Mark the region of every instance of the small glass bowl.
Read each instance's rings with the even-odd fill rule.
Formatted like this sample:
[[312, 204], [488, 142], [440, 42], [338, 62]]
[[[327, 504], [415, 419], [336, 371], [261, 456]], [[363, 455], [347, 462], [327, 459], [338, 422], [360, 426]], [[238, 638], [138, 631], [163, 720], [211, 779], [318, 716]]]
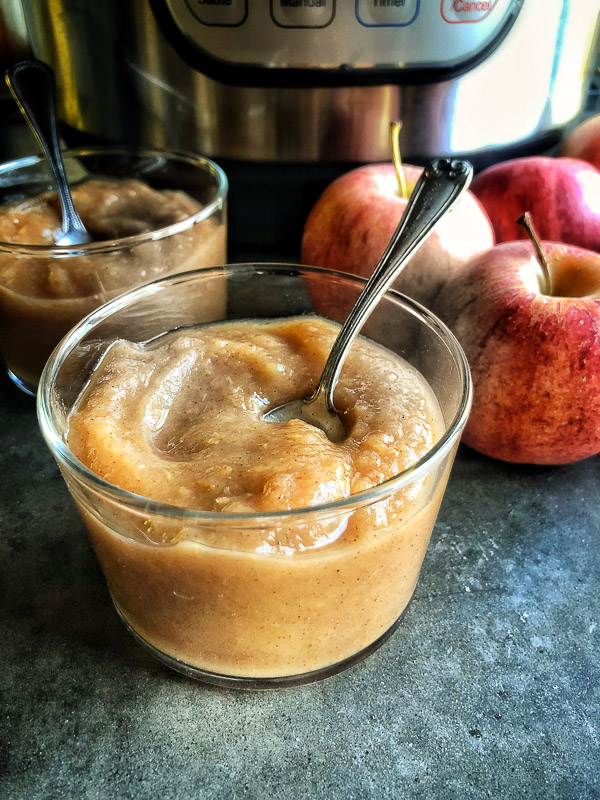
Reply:
[[[108, 584], [115, 607], [128, 629], [159, 659], [184, 674], [208, 683], [249, 688], [296, 685], [329, 676], [363, 658], [385, 640], [397, 625], [412, 597], [471, 400], [471, 382], [466, 358], [451, 332], [426, 309], [391, 290], [383, 297], [361, 333], [405, 358], [421, 372], [437, 395], [446, 431], [428, 453], [409, 469], [377, 486], [334, 503], [289, 511], [251, 514], [204, 512], [162, 504], [111, 485], [82, 464], [70, 451], [67, 440], [68, 415], [101, 356], [117, 337], [140, 343], [172, 330], [215, 320], [283, 318], [312, 313], [341, 322], [365, 284], [363, 279], [326, 270], [281, 264], [242, 264], [175, 275], [127, 292], [91, 314], [66, 336], [45, 366], [38, 394], [38, 416], [43, 435], [58, 464], [85, 523]], [[299, 536], [311, 525], [352, 526], [363, 535], [302, 552], [263, 552], [247, 543]], [[226, 282], [227, 302], [218, 314], [203, 301]], [[380, 514], [400, 493], [411, 500], [401, 516]]]
[[[73, 149], [64, 153], [65, 166], [71, 186], [77, 191], [91, 178], [136, 179], [159, 191], [186, 193], [194, 202], [189, 206], [192, 213], [171, 224], [160, 223], [160, 201], [154, 209], [157, 222], [156, 229], [135, 235], [126, 235], [75, 247], [63, 247], [0, 241], [0, 351], [12, 380], [27, 393], [34, 394], [46, 359], [66, 332], [92, 310], [125, 290], [168, 274], [221, 264], [226, 261], [226, 204], [228, 181], [222, 169], [208, 159], [187, 153], [123, 147]], [[0, 208], [37, 197], [53, 190], [53, 178], [44, 156], [30, 156], [0, 165]], [[89, 202], [88, 214], [93, 213], [94, 202]], [[3, 229], [13, 230], [10, 222]]]

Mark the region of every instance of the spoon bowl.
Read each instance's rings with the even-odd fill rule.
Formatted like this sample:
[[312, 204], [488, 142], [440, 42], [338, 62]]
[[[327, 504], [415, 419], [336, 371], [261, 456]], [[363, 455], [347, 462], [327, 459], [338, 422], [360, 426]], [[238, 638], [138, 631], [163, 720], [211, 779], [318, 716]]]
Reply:
[[339, 442], [345, 438], [344, 424], [334, 405], [333, 395], [342, 366], [353, 341], [364, 323], [382, 296], [399, 274], [409, 258], [424, 241], [442, 216], [451, 209], [471, 181], [473, 173], [472, 165], [468, 161], [441, 158], [430, 162], [423, 171], [414, 189], [401, 220], [380, 260], [338, 334], [316, 387], [308, 397], [293, 400], [266, 411], [263, 417], [263, 421], [284, 423], [294, 419], [299, 419], [324, 431], [330, 441]]
[[54, 77], [51, 69], [43, 62], [32, 60], [17, 62], [6, 71], [6, 82], [19, 108], [37, 139], [48, 160], [54, 177], [62, 213], [62, 232], [55, 244], [69, 247], [91, 243], [93, 238], [86, 229], [74, 206], [62, 157], [56, 111]]

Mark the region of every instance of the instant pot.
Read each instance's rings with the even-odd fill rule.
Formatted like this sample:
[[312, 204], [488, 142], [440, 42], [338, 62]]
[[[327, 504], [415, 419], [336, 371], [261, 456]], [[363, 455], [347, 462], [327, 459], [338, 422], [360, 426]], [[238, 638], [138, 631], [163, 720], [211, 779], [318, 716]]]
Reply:
[[19, 1], [33, 54], [53, 66], [59, 90], [59, 112], [72, 134], [105, 140], [193, 150], [217, 159], [230, 175], [232, 234], [249, 246], [271, 244], [276, 248], [298, 235], [307, 210], [327, 181], [356, 164], [390, 158], [389, 121], [403, 120], [400, 142], [403, 160], [420, 163], [440, 154], [469, 157], [477, 167], [516, 155], [543, 151], [557, 142], [564, 127], [582, 112], [597, 63], [600, 7], [597, 0], [261, 0], [57, 0], [47, 3], [24, 0], [0, 0], [13, 6]]

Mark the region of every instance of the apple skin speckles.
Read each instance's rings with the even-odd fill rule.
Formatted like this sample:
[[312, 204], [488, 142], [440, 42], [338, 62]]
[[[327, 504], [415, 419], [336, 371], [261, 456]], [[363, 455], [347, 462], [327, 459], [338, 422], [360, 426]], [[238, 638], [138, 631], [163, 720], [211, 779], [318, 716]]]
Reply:
[[536, 266], [530, 242], [509, 242], [500, 244], [473, 259], [467, 269], [444, 287], [433, 310], [453, 330], [464, 350], [471, 368], [474, 391], [472, 411], [463, 435], [463, 442], [483, 454], [510, 462], [540, 464], [561, 464], [580, 460], [600, 452], [600, 254], [567, 245], [545, 242], [543, 246], [554, 282], [566, 292], [574, 286], [587, 289], [584, 296], [548, 296], [532, 290]]
[[[366, 165], [347, 172], [329, 185], [312, 208], [305, 223], [302, 241], [301, 260], [303, 264], [338, 270], [368, 278], [377, 264], [400, 220], [408, 201], [400, 196], [394, 167], [391, 163]], [[394, 288], [430, 308], [442, 285], [461, 270], [470, 257], [492, 246], [495, 241], [491, 224], [479, 201], [467, 190], [450, 213], [439, 222], [429, 237], [412, 257], [394, 283]], [[324, 286], [322, 299], [316, 298], [317, 311], [336, 305], [335, 288]], [[422, 171], [420, 167], [403, 165], [408, 190], [414, 187]]]
[[600, 252], [600, 171], [585, 161], [576, 158], [534, 156], [504, 161], [489, 167], [476, 175], [471, 185], [471, 191], [480, 200], [492, 223], [497, 242], [527, 239], [527, 234], [517, 222], [522, 213], [529, 212], [539, 236], [542, 240], [564, 242]]

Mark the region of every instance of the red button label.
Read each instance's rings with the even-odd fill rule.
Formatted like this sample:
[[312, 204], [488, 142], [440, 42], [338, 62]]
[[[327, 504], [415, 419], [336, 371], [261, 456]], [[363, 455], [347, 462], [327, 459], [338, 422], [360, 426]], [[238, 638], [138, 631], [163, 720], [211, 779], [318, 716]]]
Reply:
[[441, 15], [445, 21], [452, 24], [461, 23], [469, 23], [478, 22], [486, 18], [493, 10], [497, 4], [498, 0], [441, 0]]

